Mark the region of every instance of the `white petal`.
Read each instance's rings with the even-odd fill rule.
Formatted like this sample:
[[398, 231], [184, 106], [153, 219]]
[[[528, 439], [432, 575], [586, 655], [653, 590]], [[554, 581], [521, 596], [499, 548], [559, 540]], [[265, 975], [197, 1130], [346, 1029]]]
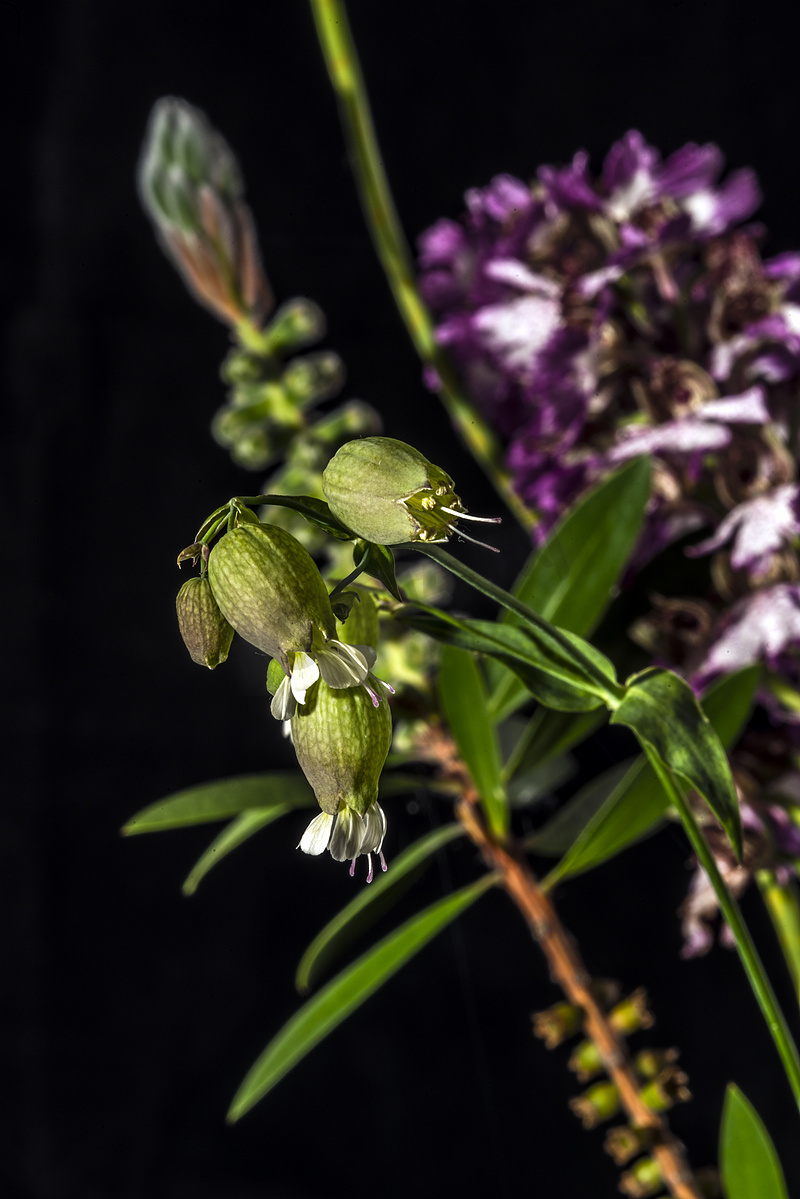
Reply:
[[291, 688], [296, 700], [300, 705], [305, 704], [306, 692], [319, 678], [319, 668], [312, 658], [305, 652], [299, 651], [295, 655], [291, 676]]
[[270, 710], [273, 717], [278, 720], [283, 721], [290, 720], [296, 709], [295, 697], [292, 693], [289, 676], [285, 676], [272, 699]]
[[386, 817], [379, 803], [375, 802], [368, 810], [364, 817], [366, 828], [361, 848], [361, 853], [380, 853], [387, 827]]
[[328, 846], [335, 817], [328, 813], [322, 812], [312, 820], [306, 829], [298, 846], [304, 853], [314, 856], [322, 854]]
[[367, 677], [369, 670], [366, 659], [357, 647], [346, 645], [335, 640], [330, 640], [317, 653], [320, 671], [325, 682], [332, 688], [346, 688], [361, 684]]
[[364, 817], [347, 806], [343, 806], [336, 815], [334, 828], [329, 847], [331, 855], [337, 862], [355, 858], [360, 854], [366, 828]]

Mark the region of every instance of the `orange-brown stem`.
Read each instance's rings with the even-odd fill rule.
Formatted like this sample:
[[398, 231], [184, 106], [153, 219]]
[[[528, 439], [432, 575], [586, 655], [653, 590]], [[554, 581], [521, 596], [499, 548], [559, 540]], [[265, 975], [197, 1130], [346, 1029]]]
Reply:
[[549, 963], [552, 977], [570, 1001], [582, 1010], [584, 1030], [597, 1047], [609, 1077], [617, 1087], [621, 1104], [634, 1128], [646, 1130], [652, 1155], [657, 1161], [665, 1184], [675, 1199], [703, 1199], [685, 1156], [683, 1146], [671, 1132], [664, 1118], [645, 1103], [640, 1094], [640, 1083], [631, 1064], [624, 1041], [614, 1029], [592, 991], [591, 981], [574, 942], [562, 924], [549, 897], [543, 892], [525, 859], [512, 843], [501, 844], [494, 839], [482, 820], [471, 785], [466, 785], [463, 797], [456, 804], [457, 817], [490, 868], [499, 872], [501, 884], [523, 915], [534, 938], [541, 947]]

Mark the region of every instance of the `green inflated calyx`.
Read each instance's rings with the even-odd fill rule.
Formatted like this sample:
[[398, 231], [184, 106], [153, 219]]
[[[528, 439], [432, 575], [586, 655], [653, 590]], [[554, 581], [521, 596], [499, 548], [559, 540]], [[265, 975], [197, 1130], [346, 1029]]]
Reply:
[[194, 662], [212, 669], [226, 660], [234, 635], [234, 630], [217, 605], [207, 577], [192, 577], [183, 584], [176, 599], [176, 609], [181, 636]]
[[300, 766], [313, 789], [322, 811], [333, 815], [346, 807], [363, 816], [377, 800], [380, 775], [391, 744], [392, 724], [388, 704], [384, 702], [375, 707], [366, 691], [359, 687], [334, 690], [321, 680], [309, 692], [306, 704], [297, 711], [291, 722], [292, 738]]
[[419, 541], [435, 542], [446, 540], [464, 509], [451, 478], [445, 471], [429, 462], [418, 450], [396, 439], [383, 437], [367, 437], [344, 444], [337, 452], [323, 472], [323, 490], [333, 514], [360, 537], [378, 544], [391, 545]]
[[279, 527], [246, 523], [227, 532], [210, 551], [208, 575], [215, 600], [226, 619], [240, 636], [273, 658], [277, 658], [288, 674], [291, 664], [288, 654], [309, 650], [316, 639], [334, 637], [335, 622], [326, 587], [312, 558], [296, 538]]

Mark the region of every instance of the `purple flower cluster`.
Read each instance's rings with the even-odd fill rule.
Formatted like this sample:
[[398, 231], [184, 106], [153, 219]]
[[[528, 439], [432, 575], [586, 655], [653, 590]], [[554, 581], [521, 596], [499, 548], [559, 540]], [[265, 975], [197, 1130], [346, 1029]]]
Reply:
[[[688, 144], [665, 159], [634, 130], [611, 147], [598, 177], [591, 174], [586, 153], [579, 152], [567, 167], [541, 166], [531, 186], [506, 175], [466, 194], [467, 212], [460, 221], [441, 220], [419, 238], [421, 289], [436, 321], [437, 340], [448, 349], [473, 397], [506, 445], [508, 467], [518, 494], [539, 516], [536, 538], [542, 542], [558, 518], [583, 492], [621, 463], [644, 454], [653, 460], [653, 486], [645, 535], [635, 557], [635, 568], [685, 534], [704, 529], [707, 535], [685, 553], [710, 560], [708, 588], [702, 597], [654, 598], [654, 609], [632, 632], [657, 658], [681, 670], [699, 691], [719, 677], [756, 662], [766, 663], [773, 685], [761, 692], [789, 770], [800, 741], [800, 572], [796, 550], [800, 521], [797, 469], [800, 384], [800, 253], [787, 253], [763, 262], [759, 250], [762, 227], [744, 224], [760, 204], [759, 186], [751, 170], [736, 171], [720, 182], [724, 162], [717, 146]], [[781, 800], [772, 801], [775, 776], [751, 753], [743, 802], [758, 861], [786, 861], [800, 851], [800, 840]], [[684, 912], [689, 953], [706, 948], [708, 898], [698, 882]]]

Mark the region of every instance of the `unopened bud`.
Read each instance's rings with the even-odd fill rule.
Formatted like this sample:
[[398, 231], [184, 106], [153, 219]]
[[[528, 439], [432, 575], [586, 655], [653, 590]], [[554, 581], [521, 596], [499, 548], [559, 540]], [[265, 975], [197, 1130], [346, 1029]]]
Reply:
[[344, 364], [339, 356], [331, 351], [321, 351], [301, 357], [294, 358], [287, 365], [281, 380], [283, 386], [295, 402], [302, 405], [309, 405], [321, 402], [337, 394], [344, 384], [345, 374]]
[[226, 660], [233, 638], [234, 630], [222, 614], [216, 602], [207, 576], [190, 578], [182, 586], [176, 599], [176, 608], [181, 636], [194, 662], [212, 669]]
[[296, 297], [279, 306], [266, 326], [259, 334], [259, 341], [264, 353], [279, 356], [315, 343], [325, 335], [327, 326], [325, 316], [321, 308], [313, 301], [304, 297]]
[[313, 560], [296, 538], [277, 526], [247, 523], [226, 533], [211, 549], [208, 567], [211, 588], [221, 611], [239, 635], [271, 657], [278, 658], [285, 670], [290, 670], [287, 653], [310, 650], [316, 630], [325, 638], [334, 637], [335, 622], [326, 587]]
[[618, 1166], [622, 1166], [642, 1152], [650, 1143], [650, 1134], [648, 1130], [640, 1128], [634, 1128], [628, 1125], [620, 1125], [609, 1130], [605, 1137], [604, 1148]]
[[603, 1071], [604, 1065], [599, 1050], [593, 1041], [585, 1040], [579, 1044], [570, 1057], [568, 1063], [568, 1068], [576, 1073], [579, 1082], [585, 1082]]
[[560, 1002], [545, 1010], [533, 1013], [532, 1018], [534, 1035], [544, 1041], [547, 1048], [551, 1049], [556, 1047], [580, 1030], [583, 1014], [579, 1007], [565, 1002]]
[[639, 988], [628, 997], [612, 1009], [609, 1015], [609, 1021], [614, 1029], [622, 1035], [627, 1036], [639, 1030], [648, 1028], [652, 1026], [654, 1019], [647, 1006], [647, 994], [644, 988]]
[[640, 1159], [627, 1171], [621, 1177], [619, 1187], [620, 1191], [632, 1199], [647, 1199], [651, 1196], [656, 1195], [662, 1187], [663, 1179], [657, 1160], [648, 1157]]
[[376, 706], [362, 687], [334, 689], [321, 680], [309, 692], [305, 705], [292, 717], [292, 737], [300, 766], [313, 789], [323, 812], [334, 814], [346, 806], [363, 817], [377, 799], [380, 775], [391, 744], [392, 724], [388, 703], [383, 702]]
[[171, 97], [158, 100], [151, 115], [139, 168], [140, 193], [144, 206], [155, 223], [164, 247], [197, 299], [230, 325], [250, 318], [259, 320], [272, 304], [270, 289], [260, 263], [256, 236], [250, 212], [243, 200], [243, 187], [235, 157], [223, 138], [210, 125], [203, 113], [183, 100]]
[[584, 1128], [589, 1129], [604, 1121], [613, 1117], [619, 1111], [620, 1103], [619, 1093], [615, 1084], [609, 1081], [604, 1081], [596, 1084], [581, 1095], [569, 1101], [570, 1109], [581, 1119]]
[[455, 522], [465, 510], [454, 490], [453, 480], [442, 469], [431, 464], [418, 450], [396, 439], [383, 437], [368, 437], [346, 443], [338, 450], [324, 471], [322, 482], [323, 490], [334, 515], [361, 538], [380, 544], [390, 545], [419, 541], [435, 542], [447, 540]]
[[645, 1049], [636, 1054], [634, 1061], [634, 1067], [642, 1079], [654, 1079], [666, 1068], [672, 1065], [678, 1059], [679, 1051], [675, 1048], [663, 1050]]
[[642, 1099], [652, 1110], [660, 1112], [668, 1110], [678, 1102], [685, 1102], [691, 1099], [691, 1093], [686, 1085], [688, 1078], [684, 1072], [673, 1066], [669, 1066], [658, 1077], [647, 1083], [640, 1093]]

